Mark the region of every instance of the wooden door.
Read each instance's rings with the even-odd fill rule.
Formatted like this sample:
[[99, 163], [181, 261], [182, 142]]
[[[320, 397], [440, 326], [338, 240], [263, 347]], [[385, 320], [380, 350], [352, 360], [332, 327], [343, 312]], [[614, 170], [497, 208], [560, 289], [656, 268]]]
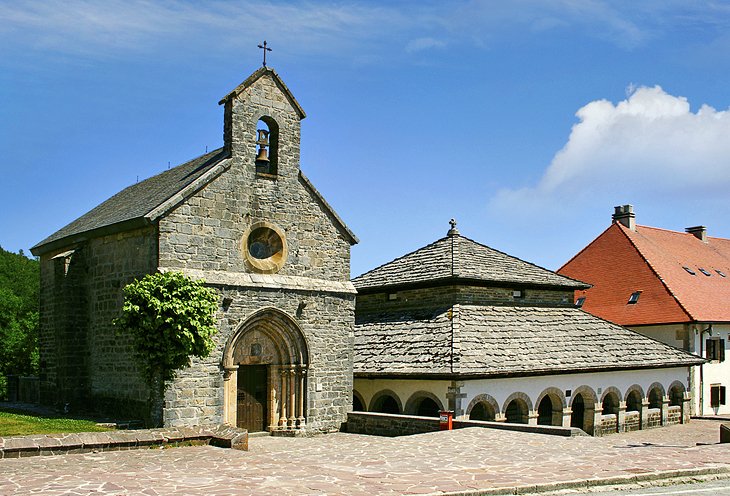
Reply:
[[266, 430], [267, 405], [267, 366], [263, 365], [252, 365], [250, 366], [240, 366], [237, 373], [238, 379], [237, 390], [237, 427], [246, 429], [250, 432], [257, 432]]

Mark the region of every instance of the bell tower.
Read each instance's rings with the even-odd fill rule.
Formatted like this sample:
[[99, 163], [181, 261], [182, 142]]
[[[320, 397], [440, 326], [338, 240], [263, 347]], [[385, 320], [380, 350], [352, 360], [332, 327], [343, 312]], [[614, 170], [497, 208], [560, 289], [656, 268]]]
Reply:
[[300, 122], [306, 115], [290, 91], [273, 68], [262, 66], [220, 101], [225, 106], [224, 125], [224, 147], [236, 166], [241, 167], [244, 173], [260, 179], [267, 179], [276, 181], [296, 178], [299, 172]]

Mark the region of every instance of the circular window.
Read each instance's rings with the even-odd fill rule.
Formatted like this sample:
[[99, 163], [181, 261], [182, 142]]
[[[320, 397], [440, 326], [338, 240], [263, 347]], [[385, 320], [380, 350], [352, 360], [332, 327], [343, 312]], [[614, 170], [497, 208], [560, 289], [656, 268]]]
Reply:
[[242, 240], [242, 250], [246, 259], [253, 268], [260, 272], [267, 273], [273, 273], [278, 271], [285, 263], [287, 254], [285, 237], [282, 231], [277, 227], [267, 222], [259, 222], [252, 226]]

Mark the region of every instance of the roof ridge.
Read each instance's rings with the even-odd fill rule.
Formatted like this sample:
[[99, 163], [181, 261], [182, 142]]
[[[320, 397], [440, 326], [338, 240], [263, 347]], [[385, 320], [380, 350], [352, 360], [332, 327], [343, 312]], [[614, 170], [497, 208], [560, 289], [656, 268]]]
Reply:
[[[629, 229], [617, 222], [616, 223], [620, 232], [627, 238], [630, 244], [636, 251], [644, 261], [672, 298], [676, 301], [679, 306], [691, 320], [695, 320], [695, 318], [678, 297], [670, 286], [666, 279], [660, 275], [657, 269], [647, 256], [637, 245], [628, 233]], [[656, 244], [651, 239], [644, 237], [649, 243]], [[639, 234], [638, 231], [631, 231]]]

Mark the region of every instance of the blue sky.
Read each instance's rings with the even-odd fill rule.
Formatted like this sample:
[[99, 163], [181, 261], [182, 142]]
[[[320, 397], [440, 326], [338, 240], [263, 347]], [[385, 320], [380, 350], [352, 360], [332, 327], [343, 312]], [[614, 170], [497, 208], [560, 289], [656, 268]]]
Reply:
[[0, 247], [14, 251], [29, 247], [128, 185], [222, 145], [222, 109], [216, 102], [261, 65], [261, 54], [256, 45], [266, 39], [273, 49], [267, 61], [283, 78], [309, 116], [302, 123], [302, 168], [362, 241], [351, 254], [353, 276], [444, 236], [454, 216], [463, 235], [554, 270], [607, 227], [615, 204], [634, 203], [638, 223], [676, 230], [703, 223], [711, 236], [730, 237], [730, 219], [727, 194], [730, 180], [730, 4], [716, 1], [563, 1], [263, 2], [182, 2], [65, 0], [0, 2], [0, 150], [3, 156], [0, 204]]

